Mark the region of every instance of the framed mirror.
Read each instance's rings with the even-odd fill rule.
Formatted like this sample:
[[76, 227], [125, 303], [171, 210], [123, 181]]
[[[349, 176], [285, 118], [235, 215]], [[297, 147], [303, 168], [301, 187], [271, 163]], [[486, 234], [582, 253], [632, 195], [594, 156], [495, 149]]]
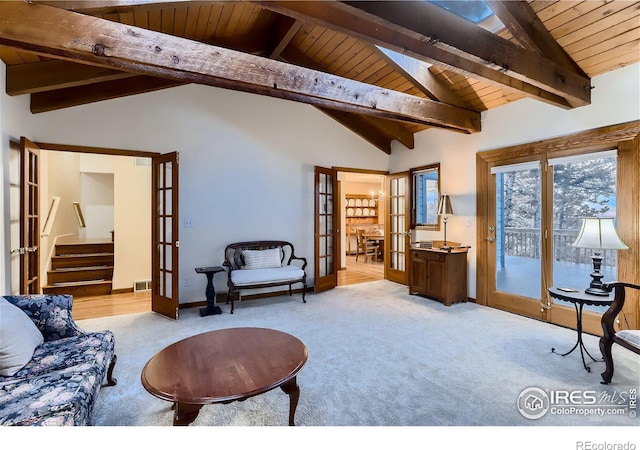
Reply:
[[411, 192], [412, 200], [411, 227], [418, 229], [439, 231], [440, 227], [440, 222], [438, 214], [438, 204], [440, 196], [440, 163], [430, 165], [416, 168], [410, 169], [412, 186]]

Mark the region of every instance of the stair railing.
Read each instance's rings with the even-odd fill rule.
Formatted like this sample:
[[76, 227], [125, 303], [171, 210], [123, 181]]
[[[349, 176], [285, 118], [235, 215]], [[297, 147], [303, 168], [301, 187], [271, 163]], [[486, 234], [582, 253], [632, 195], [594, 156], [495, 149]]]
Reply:
[[49, 236], [55, 219], [60, 201], [60, 197], [53, 197], [50, 205], [41, 236], [42, 237]]
[[79, 202], [73, 202], [73, 206], [76, 213], [77, 221], [78, 219], [78, 224], [80, 228], [86, 228], [86, 225], [83, 213]]

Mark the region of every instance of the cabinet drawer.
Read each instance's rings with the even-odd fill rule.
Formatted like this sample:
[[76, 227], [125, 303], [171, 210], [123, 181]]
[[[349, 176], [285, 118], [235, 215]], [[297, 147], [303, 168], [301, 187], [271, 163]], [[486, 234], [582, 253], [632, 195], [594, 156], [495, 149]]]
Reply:
[[428, 252], [422, 252], [424, 256], [422, 257], [428, 260], [435, 261], [439, 261], [441, 262], [445, 260], [445, 253], [432, 252], [426, 251]]

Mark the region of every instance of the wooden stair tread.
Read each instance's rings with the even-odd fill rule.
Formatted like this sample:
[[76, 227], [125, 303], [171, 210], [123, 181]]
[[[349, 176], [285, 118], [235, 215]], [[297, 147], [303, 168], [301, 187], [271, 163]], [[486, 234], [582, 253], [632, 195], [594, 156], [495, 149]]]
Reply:
[[43, 293], [59, 294], [64, 293], [76, 296], [102, 295], [111, 293], [114, 267], [114, 247], [113, 242], [107, 242], [96, 240], [82, 240], [74, 242], [60, 242], [56, 244], [55, 254], [51, 259], [51, 269], [47, 272], [49, 283], [43, 287]]
[[52, 256], [52, 258], [75, 258], [82, 257], [103, 256], [112, 256], [115, 254], [112, 252], [101, 252], [97, 253], [72, 253], [68, 254], [56, 255]]
[[93, 285], [100, 284], [111, 284], [112, 281], [104, 279], [98, 280], [76, 281], [62, 282], [56, 283], [49, 285], [44, 287], [52, 287], [75, 286]]
[[48, 271], [49, 273], [56, 272], [69, 272], [82, 271], [86, 270], [89, 271], [94, 270], [111, 269], [115, 268], [113, 266], [105, 265], [94, 265], [90, 266], [68, 267], [59, 268], [52, 270]]

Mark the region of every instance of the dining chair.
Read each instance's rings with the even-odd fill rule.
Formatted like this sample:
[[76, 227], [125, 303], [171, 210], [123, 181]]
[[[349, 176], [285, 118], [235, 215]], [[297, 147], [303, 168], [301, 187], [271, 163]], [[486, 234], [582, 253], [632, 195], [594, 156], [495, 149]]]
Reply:
[[361, 252], [364, 253], [365, 258], [365, 262], [368, 262], [369, 256], [373, 256], [374, 261], [377, 261], [377, 257], [379, 250], [379, 246], [365, 237], [365, 229], [356, 229], [357, 244], [356, 261], [358, 261], [358, 258]]

